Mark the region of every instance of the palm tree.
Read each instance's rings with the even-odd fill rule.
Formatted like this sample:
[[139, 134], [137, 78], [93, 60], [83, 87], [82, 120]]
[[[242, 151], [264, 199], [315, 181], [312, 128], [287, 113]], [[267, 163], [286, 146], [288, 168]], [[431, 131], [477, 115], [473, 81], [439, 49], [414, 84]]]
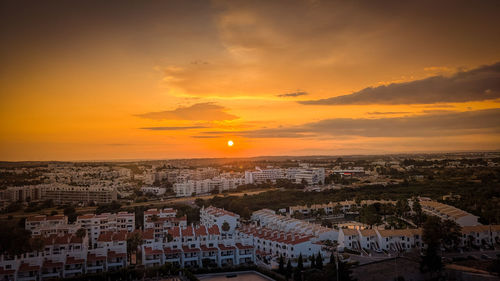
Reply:
[[127, 255], [130, 262], [132, 254], [136, 253], [139, 246], [143, 244], [143, 240], [142, 235], [140, 232], [132, 232], [127, 238]]

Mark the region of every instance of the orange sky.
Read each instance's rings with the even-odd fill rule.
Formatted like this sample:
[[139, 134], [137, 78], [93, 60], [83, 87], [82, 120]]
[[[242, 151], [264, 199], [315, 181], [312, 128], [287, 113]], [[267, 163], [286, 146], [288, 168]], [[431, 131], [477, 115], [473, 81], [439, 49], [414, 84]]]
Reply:
[[[465, 1], [419, 1], [415, 3], [399, 3], [405, 1], [311, 1], [83, 1], [68, 3], [57, 1], [6, 1], [1, 4], [0, 30], [4, 43], [0, 49], [0, 160], [87, 160], [253, 156], [262, 155], [324, 155], [479, 150], [498, 150], [500, 145], [500, 28], [499, 7], [495, 0], [472, 6]], [[235, 146], [227, 148], [227, 139], [234, 140]]]

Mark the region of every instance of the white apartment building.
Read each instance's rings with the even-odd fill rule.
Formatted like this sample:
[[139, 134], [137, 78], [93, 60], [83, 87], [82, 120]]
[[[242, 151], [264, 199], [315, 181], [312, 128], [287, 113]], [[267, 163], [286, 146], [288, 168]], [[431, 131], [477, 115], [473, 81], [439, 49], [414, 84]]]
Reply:
[[25, 225], [25, 229], [31, 231], [31, 235], [41, 235], [45, 236], [53, 234], [59, 235], [60, 234], [68, 234], [75, 233], [79, 227], [73, 224], [68, 224], [68, 218], [63, 215], [57, 215], [51, 216], [39, 215], [37, 216], [33, 216], [26, 218]]
[[175, 227], [187, 227], [187, 218], [185, 215], [181, 217], [177, 217], [177, 211], [171, 208], [166, 208], [162, 210], [154, 209], [150, 209], [144, 212], [144, 231], [152, 231], [155, 241], [162, 241], [167, 238], [167, 234], [169, 230]]
[[399, 252], [408, 251], [414, 248], [420, 248], [423, 246], [422, 237], [422, 229], [405, 229], [389, 230], [367, 229], [358, 229], [344, 228], [339, 230], [339, 237], [338, 241], [340, 250], [346, 249], [350, 249], [362, 252], [366, 250], [371, 250], [380, 251], [384, 250], [390, 252]]
[[274, 182], [278, 179], [288, 179], [294, 181], [292, 182], [301, 183], [303, 179], [310, 185], [321, 183], [324, 183], [325, 177], [325, 172], [324, 168], [310, 168], [305, 165], [299, 167], [295, 167], [286, 169], [276, 168], [272, 168], [262, 169], [258, 167], [255, 168], [255, 171], [245, 171], [245, 183], [248, 184]]
[[255, 252], [254, 247], [246, 241], [235, 237], [229, 238], [224, 238], [218, 226], [214, 225], [210, 227], [202, 224], [197, 226], [177, 227], [171, 228], [168, 232], [173, 238], [171, 242], [163, 241], [157, 241], [153, 236], [153, 232], [149, 230], [145, 231], [143, 235], [143, 263], [146, 267], [155, 266], [168, 262], [184, 267], [191, 267], [214, 266], [220, 267], [244, 264], [251, 264], [255, 262]]
[[251, 241], [256, 250], [256, 255], [263, 257], [269, 257], [278, 258], [279, 256], [283, 256], [288, 259], [297, 259], [301, 254], [304, 258], [321, 253], [324, 257], [326, 254], [322, 250], [322, 244], [314, 236], [291, 232], [288, 232], [250, 225], [244, 225], [238, 229], [238, 236], [241, 239], [246, 239]]
[[245, 171], [245, 184], [264, 183], [270, 181], [270, 182], [274, 182], [278, 179], [284, 179], [286, 178], [284, 170], [280, 168], [276, 168], [260, 169], [259, 167], [255, 167], [255, 171]]
[[306, 181], [308, 185], [312, 185], [322, 183], [324, 183], [325, 177], [325, 169], [323, 168], [309, 168], [302, 167], [300, 168], [289, 168], [286, 170], [287, 176], [287, 178], [295, 182], [296, 183], [300, 183], [304, 180]]
[[481, 225], [478, 221], [478, 217], [459, 209], [452, 206], [441, 203], [434, 201], [428, 200], [424, 200], [420, 199], [421, 206], [423, 211], [428, 214], [440, 217], [443, 220], [449, 219], [454, 221], [461, 226], [470, 226]]
[[95, 186], [91, 187], [73, 186], [58, 184], [46, 186], [43, 190], [42, 196], [42, 200], [52, 199], [55, 204], [72, 204], [81, 202], [86, 203], [94, 202], [99, 204], [106, 203], [110, 203], [113, 201], [117, 200], [117, 192], [115, 188]]
[[336, 241], [338, 238], [338, 232], [337, 230], [301, 220], [285, 216], [275, 214], [274, 210], [266, 209], [262, 209], [252, 213], [252, 220], [260, 224], [260, 226], [275, 230], [297, 233], [305, 235], [309, 235], [318, 239], [319, 240], [327, 240]]
[[[206, 208], [202, 207], [200, 211], [200, 223], [208, 227], [212, 227], [213, 225], [217, 225], [221, 231], [225, 234], [231, 236], [240, 224], [240, 216], [236, 214], [223, 209], [218, 208], [211, 206]], [[223, 231], [223, 227], [224, 223], [228, 223], [229, 227], [229, 231]]]
[[101, 233], [112, 231], [110, 232], [123, 231], [130, 232], [134, 231], [135, 227], [135, 213], [120, 212], [115, 214], [105, 213], [99, 215], [91, 214], [82, 215], [77, 217], [76, 225], [80, 227], [85, 229], [89, 235], [90, 248], [94, 248], [97, 247], [98, 238], [100, 237]]
[[8, 187], [4, 190], [0, 190], [0, 200], [4, 200], [10, 202], [15, 202], [38, 201], [42, 200], [42, 196], [45, 185], [31, 185], [29, 186], [20, 186]]
[[211, 178], [213, 179], [195, 180], [190, 180], [183, 182], [178, 182], [173, 185], [173, 189], [177, 197], [185, 197], [192, 196], [193, 194], [197, 195], [208, 194], [214, 191], [219, 192], [235, 189], [240, 185], [244, 184], [244, 178]]
[[461, 242], [461, 246], [474, 246], [479, 247], [487, 245], [492, 246], [500, 242], [500, 225], [478, 225], [474, 226], [463, 226], [461, 230], [462, 236]]
[[39, 252], [35, 252], [25, 253], [19, 256], [11, 257], [4, 255], [0, 255], [0, 279], [5, 280], [22, 280], [33, 281], [64, 278], [71, 277], [83, 274], [85, 269], [85, 261], [87, 254], [87, 237], [78, 237], [74, 234], [62, 234], [56, 235], [41, 236], [44, 243], [44, 249]]
[[166, 193], [166, 189], [165, 188], [150, 186], [152, 187], [148, 187], [144, 186], [146, 187], [141, 187], [141, 191], [144, 193], [149, 193], [158, 196], [162, 195]]

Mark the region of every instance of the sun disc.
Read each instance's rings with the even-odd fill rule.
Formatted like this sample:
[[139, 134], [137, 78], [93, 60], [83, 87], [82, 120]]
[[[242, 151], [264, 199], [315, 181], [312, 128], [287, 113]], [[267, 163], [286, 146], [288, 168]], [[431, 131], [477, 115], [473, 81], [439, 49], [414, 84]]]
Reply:
[[231, 147], [235, 144], [234, 143], [232, 140], [229, 140], [227, 143], [228, 146]]

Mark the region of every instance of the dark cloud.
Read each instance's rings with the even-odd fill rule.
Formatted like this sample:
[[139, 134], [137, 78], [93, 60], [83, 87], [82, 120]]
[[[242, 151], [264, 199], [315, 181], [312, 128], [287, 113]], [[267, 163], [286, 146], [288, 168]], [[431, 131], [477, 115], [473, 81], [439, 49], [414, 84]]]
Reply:
[[202, 120], [209, 121], [232, 120], [239, 118], [234, 115], [227, 113], [227, 108], [216, 104], [208, 102], [209, 103], [199, 103], [186, 107], [180, 107], [176, 109], [172, 110], [157, 112], [151, 112], [137, 115], [137, 116], [150, 119], [159, 120]]
[[390, 115], [405, 114], [409, 114], [412, 112], [381, 112], [375, 111], [373, 112], [369, 112], [366, 114], [373, 115]]
[[163, 131], [169, 131], [182, 130], [197, 129], [208, 128], [204, 126], [178, 126], [174, 127], [145, 127], [139, 128], [144, 130]]
[[[377, 137], [420, 137], [449, 136], [473, 134], [500, 134], [500, 109], [489, 109], [487, 110], [460, 112], [447, 112], [431, 114], [390, 118], [369, 119], [365, 118], [356, 119], [346, 118], [328, 119], [296, 126], [254, 130], [235, 132], [230, 132], [229, 134], [242, 136], [250, 138], [301, 138], [327, 136], [331, 137], [350, 136]], [[223, 135], [228, 134], [228, 132], [206, 132], [206, 134], [214, 135]]]
[[281, 94], [277, 95], [277, 97], [295, 97], [308, 95], [308, 93], [303, 91], [298, 91], [300, 92], [296, 92]]
[[459, 72], [450, 77], [442, 76], [435, 76], [420, 80], [402, 83], [397, 83], [376, 87], [370, 87], [351, 94], [317, 100], [299, 101], [299, 103], [307, 105], [336, 105], [359, 104], [427, 104], [451, 102], [463, 102], [488, 100], [500, 98], [500, 62], [495, 64], [481, 67], [472, 70]]
[[197, 135], [195, 136], [190, 136], [193, 138], [207, 139], [214, 138], [219, 138], [219, 136], [211, 136], [201, 135]]

